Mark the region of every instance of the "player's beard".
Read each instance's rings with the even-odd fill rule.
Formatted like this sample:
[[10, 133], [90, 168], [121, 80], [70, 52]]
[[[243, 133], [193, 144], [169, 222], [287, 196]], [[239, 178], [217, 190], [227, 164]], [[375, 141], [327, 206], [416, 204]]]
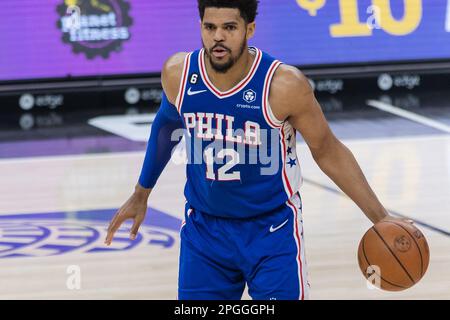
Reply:
[[241, 44], [238, 54], [235, 56], [233, 56], [231, 50], [227, 48], [224, 46], [219, 45], [217, 46], [227, 49], [230, 54], [230, 56], [226, 62], [222, 63], [216, 63], [213, 61], [212, 54], [213, 51], [216, 46], [210, 49], [211, 50], [206, 49], [204, 43], [203, 46], [205, 49], [206, 54], [214, 71], [218, 72], [219, 73], [226, 73], [229, 69], [233, 67], [234, 65], [240, 58], [242, 56], [247, 45], [245, 38], [244, 37], [244, 41]]

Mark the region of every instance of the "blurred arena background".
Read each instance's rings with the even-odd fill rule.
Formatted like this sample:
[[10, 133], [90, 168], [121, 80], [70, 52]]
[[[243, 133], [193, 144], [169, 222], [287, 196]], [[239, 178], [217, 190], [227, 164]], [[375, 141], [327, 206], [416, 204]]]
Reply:
[[[169, 163], [150, 198], [149, 213], [136, 241], [130, 242], [126, 225], [110, 248], [102, 245], [109, 219], [132, 191], [138, 177], [152, 121], [161, 99], [160, 71], [164, 61], [174, 52], [195, 50], [201, 45], [196, 0], [20, 0], [3, 0], [0, 15], [0, 299], [176, 299], [179, 231], [183, 212], [184, 165]], [[306, 246], [312, 299], [450, 299], [450, 0], [263, 0], [260, 5], [256, 36], [250, 43], [285, 62], [299, 67], [309, 78], [333, 131], [354, 153], [376, 193], [394, 215], [412, 218], [428, 238], [431, 252], [430, 268], [420, 283], [404, 292], [388, 293], [368, 288], [359, 270], [356, 255], [358, 243], [370, 224], [356, 206], [318, 169], [300, 138], [299, 154], [305, 179], [302, 189]]]

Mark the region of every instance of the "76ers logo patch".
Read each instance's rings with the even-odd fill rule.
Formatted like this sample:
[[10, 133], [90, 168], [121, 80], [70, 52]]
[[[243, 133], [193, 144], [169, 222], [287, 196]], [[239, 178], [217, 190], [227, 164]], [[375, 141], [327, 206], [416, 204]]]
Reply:
[[122, 48], [122, 43], [129, 40], [131, 36], [129, 28], [132, 24], [132, 20], [128, 13], [131, 6], [126, 0], [65, 0], [63, 4], [59, 5], [57, 9], [59, 16], [57, 27], [61, 30], [63, 42], [71, 45], [75, 53], [83, 52], [89, 60], [99, 56], [106, 59], [112, 51], [120, 51]]

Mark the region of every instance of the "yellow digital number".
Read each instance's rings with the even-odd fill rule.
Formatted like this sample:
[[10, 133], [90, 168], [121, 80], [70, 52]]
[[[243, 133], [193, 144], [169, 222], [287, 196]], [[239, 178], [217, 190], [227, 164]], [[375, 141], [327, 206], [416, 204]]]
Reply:
[[308, 11], [309, 15], [312, 16], [316, 16], [318, 11], [319, 10], [325, 5], [326, 1], [327, 0], [296, 0], [298, 5], [302, 8]]
[[[422, 19], [422, 0], [404, 0], [404, 15], [400, 20], [396, 20], [392, 15], [390, 0], [372, 0], [374, 8], [378, 8], [380, 22], [378, 21], [380, 28], [389, 34], [397, 36], [403, 36], [411, 33], [419, 26]], [[372, 36], [372, 28], [370, 27], [368, 22], [361, 22], [360, 19], [358, 9], [358, 0], [339, 0], [340, 14], [341, 19], [340, 23], [330, 25], [330, 33], [332, 37], [345, 37], [368, 36]]]
[[420, 24], [422, 17], [422, 0], [404, 0], [404, 14], [401, 20], [396, 20], [392, 15], [390, 3], [390, 0], [373, 0], [374, 5], [380, 8], [380, 12], [381, 18], [379, 22], [382, 29], [386, 32], [393, 35], [397, 36], [401, 36], [409, 34], [413, 32]]
[[369, 26], [365, 23], [360, 22], [358, 10], [358, 0], [339, 0], [340, 14], [341, 18], [341, 22], [338, 24], [334, 24], [330, 26], [330, 32], [333, 37], [342, 37], [365, 36], [369, 36], [372, 34], [372, 30], [368, 27]]

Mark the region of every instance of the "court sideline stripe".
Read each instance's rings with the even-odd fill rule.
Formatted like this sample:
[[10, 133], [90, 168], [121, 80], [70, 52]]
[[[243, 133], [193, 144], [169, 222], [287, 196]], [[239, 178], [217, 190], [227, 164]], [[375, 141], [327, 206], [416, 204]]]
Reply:
[[412, 121], [444, 132], [450, 133], [450, 126], [440, 122], [418, 114], [383, 102], [375, 100], [369, 100], [365, 103], [370, 106], [375, 108], [398, 116]]
[[[419, 225], [448, 237], [450, 237], [450, 232], [440, 228], [436, 227], [425, 222], [402, 214], [393, 210], [386, 208], [388, 212], [394, 216], [401, 217], [399, 218], [409, 219], [413, 220], [415, 224]], [[344, 197], [349, 198], [346, 194], [334, 188], [309, 179], [304, 177], [303, 181], [312, 185]]]

